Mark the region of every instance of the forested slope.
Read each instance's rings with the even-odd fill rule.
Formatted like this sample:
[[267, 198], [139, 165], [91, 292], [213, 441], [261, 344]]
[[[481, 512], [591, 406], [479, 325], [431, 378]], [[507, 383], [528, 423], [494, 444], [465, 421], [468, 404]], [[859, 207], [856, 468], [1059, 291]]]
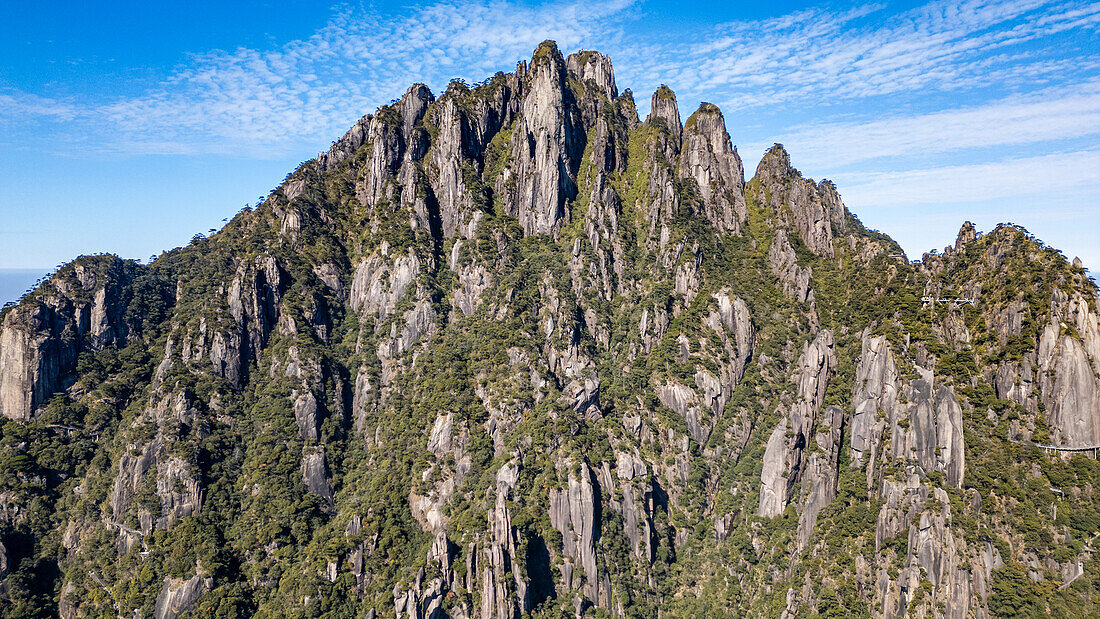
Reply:
[[860, 224], [830, 182], [803, 178], [779, 144], [767, 152], [748, 180], [720, 109], [706, 102], [683, 121], [670, 88], [653, 93], [649, 117], [639, 119], [631, 91], [619, 93], [609, 59], [593, 51], [564, 56], [548, 41], [515, 70], [470, 87], [456, 81], [438, 98], [420, 84], [358, 124], [222, 229], [143, 265], [106, 255], [76, 258], [0, 318], [0, 616], [339, 616], [350, 617], [685, 616], [1073, 616], [1096, 613], [1100, 569], [1091, 545], [1100, 529], [1100, 465], [1086, 453], [1049, 454], [1035, 445], [1100, 446], [1100, 340], [1096, 286], [1058, 252], [1010, 224], [981, 235], [965, 223], [954, 246], [910, 263], [893, 240]]

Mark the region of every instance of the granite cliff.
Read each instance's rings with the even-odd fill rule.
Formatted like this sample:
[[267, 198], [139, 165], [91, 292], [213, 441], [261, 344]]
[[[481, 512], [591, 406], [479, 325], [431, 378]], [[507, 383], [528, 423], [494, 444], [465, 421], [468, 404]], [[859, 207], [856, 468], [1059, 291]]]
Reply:
[[1100, 445], [1100, 327], [1096, 288], [1079, 266], [1012, 224], [981, 234], [965, 223], [954, 245], [911, 262], [887, 235], [863, 227], [831, 182], [804, 179], [780, 144], [769, 149], [748, 180], [722, 111], [704, 102], [683, 121], [674, 92], [662, 85], [641, 120], [631, 90], [619, 91], [610, 59], [592, 50], [564, 56], [548, 41], [529, 60], [472, 87], [456, 80], [438, 97], [420, 83], [364, 119], [222, 229], [143, 265], [109, 256], [77, 257], [0, 317], [0, 616], [243, 616], [454, 617], [719, 615], [956, 617], [1097, 612], [1100, 566], [1090, 543], [1100, 531], [1100, 467], [1086, 452], [1044, 450]]

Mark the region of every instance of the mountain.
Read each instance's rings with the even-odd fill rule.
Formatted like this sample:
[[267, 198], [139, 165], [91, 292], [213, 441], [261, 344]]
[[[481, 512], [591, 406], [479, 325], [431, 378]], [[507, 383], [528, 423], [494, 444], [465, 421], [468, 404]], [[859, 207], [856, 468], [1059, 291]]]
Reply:
[[0, 317], [0, 616], [156, 616], [516, 617], [523, 616], [1067, 616], [1098, 613], [1100, 569], [1092, 544], [1100, 529], [1100, 337], [1096, 286], [1080, 268], [1018, 227], [1005, 224], [983, 235], [964, 223], [954, 246], [910, 262], [892, 239], [859, 223], [831, 182], [804, 179], [780, 144], [768, 150], [748, 181], [720, 109], [706, 102], [682, 121], [674, 92], [663, 85], [640, 120], [631, 91], [619, 93], [608, 57], [588, 50], [565, 57], [548, 41], [515, 69], [473, 86], [454, 81], [438, 99], [422, 84], [357, 123], [327, 151], [296, 169], [262, 202], [237, 214], [223, 229], [144, 265], [107, 255], [76, 258]]

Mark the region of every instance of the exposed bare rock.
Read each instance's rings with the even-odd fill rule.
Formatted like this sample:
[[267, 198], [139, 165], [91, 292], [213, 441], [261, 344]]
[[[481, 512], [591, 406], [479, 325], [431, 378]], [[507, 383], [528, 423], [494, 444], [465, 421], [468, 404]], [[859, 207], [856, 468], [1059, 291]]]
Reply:
[[[1052, 302], [1052, 324], [1045, 327], [1040, 338], [1037, 352], [1038, 380], [1042, 403], [1046, 408], [1053, 443], [1068, 446], [1100, 445], [1100, 328], [1097, 317], [1085, 299], [1079, 296], [1069, 297], [1056, 288]], [[1072, 327], [1078, 337], [1070, 334], [1064, 324]]]
[[304, 453], [301, 466], [303, 481], [308, 491], [322, 498], [331, 509], [333, 501], [333, 492], [328, 477], [324, 451], [320, 449], [312, 449]]
[[295, 389], [291, 395], [295, 420], [298, 427], [299, 436], [304, 439], [316, 439], [318, 428], [318, 403], [312, 391], [306, 390], [300, 394]]
[[767, 442], [762, 466], [760, 492], [760, 500], [757, 514], [766, 518], [772, 518], [782, 513], [787, 503], [789, 485], [787, 455], [786, 450], [788, 421], [785, 415], [771, 433]]
[[962, 411], [952, 386], [942, 386], [937, 390], [935, 400], [936, 422], [936, 432], [935, 467], [945, 473], [947, 483], [956, 488], [961, 488], [965, 471], [964, 441], [962, 419]]
[[744, 174], [741, 160], [731, 143], [721, 111], [714, 104], [703, 103], [697, 111], [689, 117], [684, 126], [679, 165], [679, 174], [681, 178], [694, 180], [704, 203], [704, 215], [721, 231], [739, 235], [747, 217], [747, 208], [744, 195]]
[[378, 358], [382, 361], [383, 371], [381, 378], [382, 385], [389, 385], [399, 368], [401, 357], [418, 343], [429, 340], [434, 336], [437, 330], [436, 315], [430, 303], [426, 301], [420, 301], [403, 315], [404, 324], [400, 326], [397, 322], [391, 323], [389, 336], [381, 339], [379, 343], [377, 352]]
[[808, 543], [820, 511], [832, 502], [837, 493], [837, 481], [844, 413], [842, 407], [830, 406], [824, 411], [818, 424], [813, 439], [817, 449], [812, 449], [806, 459], [806, 464], [802, 484], [802, 492], [803, 498], [797, 533], [798, 550], [804, 549]]
[[599, 538], [599, 515], [601, 507], [599, 491], [588, 464], [581, 464], [578, 478], [569, 474], [566, 490], [553, 489], [550, 493], [550, 523], [563, 535], [564, 554], [584, 571], [584, 578], [565, 579], [564, 588], [581, 590], [586, 598], [594, 603], [600, 601], [599, 578], [597, 567], [595, 545]]
[[366, 258], [359, 263], [353, 279], [349, 301], [352, 308], [357, 311], [376, 314], [379, 319], [384, 318], [390, 314], [419, 273], [421, 264], [415, 252], [410, 248], [408, 252], [390, 258], [388, 245], [384, 243], [379, 253]]
[[455, 290], [453, 303], [454, 307], [464, 315], [469, 316], [474, 314], [480, 304], [482, 293], [491, 286], [493, 280], [486, 268], [481, 265], [467, 265], [460, 268], [457, 273], [459, 286]]
[[702, 412], [694, 391], [687, 386], [677, 383], [657, 386], [657, 395], [661, 403], [678, 414], [687, 422], [689, 434], [699, 442], [705, 441], [707, 430], [702, 424]]
[[455, 235], [467, 213], [472, 207], [472, 200], [464, 178], [462, 166], [466, 158], [468, 128], [466, 118], [453, 97], [449, 97], [442, 102], [436, 121], [439, 131], [438, 137], [433, 144], [431, 159], [435, 174], [430, 175], [434, 194], [439, 203], [442, 230], [445, 236], [449, 238]]
[[4, 316], [0, 331], [0, 416], [11, 419], [28, 420], [34, 416], [34, 411], [65, 385], [66, 377], [73, 371], [80, 352], [125, 346], [132, 334], [125, 318], [126, 305], [132, 292], [128, 287], [134, 276], [135, 265], [111, 256], [82, 258], [61, 271]]
[[387, 188], [399, 183], [396, 177], [404, 157], [417, 161], [423, 156], [422, 145], [415, 141], [414, 129], [434, 99], [430, 91], [421, 83], [412, 86], [395, 106], [383, 108], [370, 119], [367, 131], [367, 142], [373, 145], [369, 159], [365, 165], [362, 176], [357, 185], [357, 197], [362, 204], [371, 205], [388, 196], [386, 192]]
[[670, 88], [662, 84], [654, 93], [651, 100], [651, 111], [645, 122], [651, 123], [655, 120], [663, 121], [665, 126], [671, 134], [677, 145], [679, 145], [683, 128], [678, 110], [676, 96]]
[[[681, 416], [687, 423], [690, 436], [702, 445], [706, 445], [715, 423], [721, 416], [733, 390], [742, 379], [746, 366], [753, 355], [754, 339], [753, 328], [747, 307], [742, 299], [730, 296], [730, 289], [724, 288], [713, 295], [716, 307], [703, 319], [703, 325], [713, 331], [721, 345], [720, 349], [708, 351], [707, 357], [717, 371], [717, 376], [701, 365], [697, 365], [694, 377], [694, 388], [677, 382], [662, 384], [655, 386], [656, 394], [661, 403]], [[685, 361], [697, 359], [692, 355], [685, 355]], [[643, 312], [643, 323], [647, 322], [647, 315]], [[682, 348], [686, 345], [686, 339], [680, 343]]]
[[170, 456], [157, 464], [156, 492], [161, 502], [160, 514], [156, 521], [156, 528], [167, 529], [171, 523], [178, 519], [199, 514], [202, 501], [202, 494], [199, 482], [192, 470], [191, 464], [177, 456]]
[[314, 274], [341, 300], [345, 299], [346, 295], [345, 287], [342, 272], [335, 264], [329, 263], [325, 263], [313, 267]]
[[[764, 457], [764, 466], [761, 473], [760, 503], [757, 511], [758, 515], [771, 518], [781, 513], [790, 499], [793, 486], [801, 480], [806, 467], [806, 450], [818, 429], [818, 418], [831, 370], [836, 364], [833, 335], [830, 330], [822, 330], [812, 342], [805, 345], [792, 379], [797, 386], [796, 399], [769, 437]], [[830, 451], [834, 449], [831, 426], [821, 441], [829, 445]], [[836, 465], [825, 463], [834, 461], [831, 454], [819, 464], [819, 472]], [[820, 489], [820, 497], [829, 495], [827, 486]], [[814, 504], [822, 502], [823, 498], [813, 498]], [[831, 417], [826, 421], [831, 424], [836, 420]], [[811, 521], [806, 536], [813, 525]]]
[[566, 59], [566, 66], [569, 72], [577, 77], [579, 81], [593, 85], [599, 93], [611, 100], [618, 96], [618, 91], [615, 84], [614, 71], [610, 59], [601, 53], [593, 51], [582, 51], [569, 55]]
[[863, 333], [861, 355], [857, 362], [852, 399], [854, 412], [851, 423], [850, 458], [852, 466], [859, 467], [867, 460], [874, 460], [875, 453], [885, 425], [879, 418], [881, 412], [883, 419], [896, 417], [895, 411], [898, 395], [898, 373], [889, 344], [884, 336], [871, 337], [869, 330]]
[[488, 513], [489, 541], [486, 550], [486, 564], [483, 571], [481, 618], [510, 619], [530, 610], [528, 591], [529, 583], [524, 579], [517, 553], [518, 535], [511, 523], [511, 515], [508, 506], [508, 499], [518, 480], [519, 470], [517, 465], [509, 463], [498, 471], [495, 506]]
[[812, 269], [808, 267], [803, 268], [797, 264], [797, 255], [789, 243], [786, 230], [781, 228], [777, 232], [769, 251], [769, 263], [772, 273], [778, 277], [782, 285], [784, 293], [793, 300], [800, 303], [805, 303], [812, 300], [812, 293], [810, 289], [810, 280], [812, 276]]
[[[585, 217], [585, 234], [589, 244], [596, 257], [596, 264], [589, 262], [589, 284], [601, 292], [604, 299], [609, 300], [617, 293], [623, 292], [624, 248], [619, 228], [622, 206], [618, 195], [605, 173], [599, 173], [592, 185], [592, 191], [589, 197], [589, 207]], [[600, 148], [601, 141], [608, 138], [599, 129], [607, 125], [601, 120], [597, 125], [594, 153], [603, 152], [605, 157], [616, 157], [615, 162], [605, 161], [595, 164], [609, 169], [622, 162], [622, 153], [616, 153], [615, 147]], [[579, 251], [575, 251], [575, 258], [579, 258]]]
[[522, 90], [517, 76], [511, 75], [493, 81], [472, 91], [458, 84], [452, 84], [432, 113], [431, 121], [439, 128], [432, 144], [428, 179], [438, 204], [441, 232], [444, 237], [473, 236], [468, 224], [479, 212], [485, 197], [476, 194], [476, 183], [471, 172], [479, 170], [484, 152], [490, 140], [517, 111], [517, 94]]
[[321, 171], [327, 171], [333, 169], [340, 163], [349, 158], [364, 144], [372, 119], [372, 115], [366, 115], [358, 121], [338, 140], [332, 143], [328, 151], [318, 155], [317, 160]]
[[140, 447], [132, 446], [119, 460], [117, 475], [110, 494], [109, 501], [113, 517], [116, 521], [123, 519], [131, 504], [133, 496], [138, 490], [147, 471], [155, 468], [163, 444], [158, 438]]
[[846, 210], [833, 184], [827, 180], [815, 184], [812, 180], [804, 179], [798, 171], [791, 168], [789, 156], [782, 146], [777, 144], [767, 152], [758, 167], [754, 178], [759, 180], [764, 194], [763, 198], [778, 219], [798, 232], [802, 240], [811, 251], [820, 256], [833, 257], [833, 227], [842, 232], [846, 227]]
[[669, 256], [665, 255], [670, 232], [669, 225], [674, 215], [679, 209], [679, 193], [676, 186], [676, 165], [679, 158], [682, 129], [674, 93], [663, 85], [653, 94], [651, 111], [645, 122], [647, 139], [644, 145], [645, 159], [643, 167], [647, 172], [644, 197], [639, 205], [648, 224], [645, 242], [646, 250], [662, 253], [662, 262], [668, 264]]
[[283, 295], [289, 283], [283, 270], [273, 256], [265, 254], [257, 257], [254, 261], [241, 263], [228, 287], [227, 298], [229, 313], [235, 323], [235, 329], [227, 332], [219, 331], [214, 335], [210, 356], [215, 374], [226, 379], [237, 388], [242, 388], [247, 378], [247, 365], [253, 361], [258, 361], [270, 335], [280, 320]]
[[565, 201], [574, 197], [576, 189], [571, 173], [577, 166], [583, 138], [583, 130], [578, 131], [579, 121], [566, 103], [566, 70], [564, 60], [554, 43], [547, 41], [538, 47], [527, 73], [528, 84], [510, 146], [513, 160], [516, 194], [511, 208], [527, 235], [554, 233], [565, 216]]
[[157, 597], [154, 614], [155, 619], [174, 619], [192, 609], [202, 595], [210, 590], [211, 581], [197, 573], [189, 579], [166, 578], [165, 583], [160, 593]]
[[[623, 499], [618, 508], [623, 517], [625, 534], [630, 542], [630, 548], [634, 556], [648, 563], [653, 561], [655, 549], [654, 517], [657, 509], [655, 494], [646, 463], [638, 455], [619, 452], [616, 458], [616, 473]], [[602, 483], [610, 491], [614, 484]], [[611, 509], [616, 509], [615, 501], [612, 501]]]

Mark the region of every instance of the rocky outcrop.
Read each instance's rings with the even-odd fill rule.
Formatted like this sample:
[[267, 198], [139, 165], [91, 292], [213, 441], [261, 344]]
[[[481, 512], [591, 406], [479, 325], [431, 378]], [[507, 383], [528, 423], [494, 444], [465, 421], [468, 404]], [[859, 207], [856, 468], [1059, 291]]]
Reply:
[[578, 476], [568, 475], [566, 488], [550, 490], [550, 522], [562, 534], [564, 554], [568, 558], [562, 567], [562, 586], [567, 590], [579, 590], [587, 600], [605, 608], [609, 605], [609, 592], [601, 590], [601, 577], [597, 570], [596, 545], [600, 537], [600, 519], [601, 501], [600, 490], [588, 465], [581, 463]]
[[270, 335], [278, 324], [281, 315], [283, 295], [289, 284], [285, 273], [272, 255], [261, 255], [254, 260], [240, 264], [228, 288], [227, 299], [229, 313], [235, 324], [235, 330], [215, 332], [210, 347], [210, 359], [215, 375], [224, 378], [237, 388], [242, 388], [247, 380], [249, 363], [258, 362]]
[[1075, 295], [1071, 298], [1059, 289], [1055, 289], [1051, 303], [1051, 323], [1042, 330], [1037, 351], [1038, 383], [1041, 400], [1046, 409], [1053, 444], [1075, 447], [1100, 445], [1100, 328], [1097, 315], [1083, 296]]
[[788, 239], [786, 230], [782, 228], [776, 231], [776, 236], [773, 240], [768, 254], [770, 267], [773, 274], [779, 278], [784, 293], [791, 299], [799, 303], [813, 302], [813, 293], [810, 287], [812, 268], [799, 266], [797, 262], [797, 256]]
[[785, 415], [774, 428], [767, 441], [762, 466], [760, 482], [760, 498], [757, 514], [767, 518], [775, 517], [783, 512], [787, 503], [789, 487], [789, 464], [787, 456], [787, 444], [788, 420]]
[[678, 152], [683, 130], [675, 94], [670, 88], [663, 84], [654, 93], [651, 100], [651, 111], [646, 120], [647, 124], [653, 124], [659, 120], [671, 135]]
[[519, 541], [518, 533], [512, 525], [508, 499], [518, 480], [519, 470], [515, 464], [508, 464], [498, 471], [495, 503], [488, 515], [488, 543], [485, 550], [485, 565], [483, 571], [481, 597], [482, 601], [481, 618], [509, 619], [530, 611], [531, 607], [528, 591], [529, 585], [520, 566], [522, 559], [516, 554]]
[[721, 111], [713, 104], [703, 103], [698, 110], [689, 117], [684, 126], [680, 151], [679, 172], [680, 178], [694, 180], [703, 203], [703, 214], [722, 233], [739, 234], [747, 218], [747, 208], [744, 195], [744, 173], [740, 158], [731, 143]]
[[788, 154], [782, 146], [777, 144], [767, 152], [757, 168], [754, 179], [759, 181], [763, 199], [778, 221], [796, 231], [809, 250], [820, 256], [833, 257], [834, 228], [842, 233], [846, 229], [847, 212], [833, 184], [827, 180], [816, 183], [802, 177], [800, 173], [791, 167]]
[[473, 315], [480, 304], [482, 295], [493, 283], [493, 278], [489, 271], [484, 265], [472, 262], [460, 263], [460, 257], [465, 244], [462, 240], [456, 240], [452, 248], [449, 263], [450, 269], [456, 273], [458, 278], [458, 285], [453, 294], [452, 307], [466, 316]]
[[319, 168], [323, 171], [333, 170], [342, 162], [350, 158], [365, 142], [373, 116], [368, 114], [355, 123], [341, 138], [333, 142], [328, 151], [318, 154], [317, 160]]
[[953, 389], [949, 384], [936, 387], [932, 373], [917, 366], [917, 370], [921, 377], [912, 380], [901, 392], [908, 404], [896, 407], [893, 416], [888, 416], [888, 421], [891, 425], [891, 452], [893, 458], [904, 460], [913, 459], [927, 472], [940, 471], [945, 474], [947, 483], [957, 488], [961, 488], [964, 471], [964, 460], [961, 410]]
[[329, 481], [324, 451], [320, 449], [309, 449], [303, 455], [301, 469], [303, 482], [309, 492], [321, 498], [328, 509], [332, 509], [333, 501], [333, 491]]
[[871, 337], [869, 329], [862, 334], [862, 352], [857, 362], [852, 397], [853, 414], [851, 423], [850, 464], [857, 468], [868, 461], [874, 461], [885, 423], [885, 419], [895, 417], [898, 397], [898, 374], [890, 346], [884, 336]]
[[211, 580], [198, 573], [188, 579], [166, 578], [164, 585], [156, 600], [154, 615], [155, 619], [174, 619], [191, 610], [201, 597], [204, 594], [210, 590]]
[[836, 498], [837, 492], [838, 470], [844, 420], [844, 410], [837, 406], [830, 406], [823, 412], [814, 432], [813, 441], [806, 459], [802, 482], [802, 499], [797, 531], [797, 548], [801, 550], [807, 547], [819, 513]]
[[318, 407], [318, 402], [312, 391], [306, 390], [301, 394], [295, 389], [291, 394], [292, 406], [299, 436], [304, 439], [317, 439], [319, 422]]
[[700, 353], [682, 355], [682, 361], [695, 363], [694, 387], [675, 382], [656, 385], [656, 394], [661, 403], [678, 414], [687, 422], [689, 435], [702, 445], [706, 445], [716, 422], [722, 415], [734, 389], [741, 380], [754, 349], [754, 333], [748, 309], [743, 299], [731, 296], [727, 287], [712, 295], [714, 302], [711, 310], [703, 320], [703, 326], [721, 347], [708, 348], [705, 344], [700, 344]]
[[438, 206], [441, 233], [444, 238], [472, 237], [477, 228], [477, 219], [485, 206], [485, 199], [475, 173], [483, 170], [486, 149], [493, 138], [504, 126], [512, 121], [518, 112], [519, 98], [523, 91], [523, 82], [516, 73], [496, 78], [472, 91], [458, 83], [453, 83], [430, 113], [430, 120], [438, 129], [431, 146], [428, 180]]
[[583, 145], [583, 129], [567, 95], [565, 62], [555, 44], [548, 41], [538, 46], [526, 75], [526, 88], [510, 146], [515, 187], [514, 201], [510, 203], [511, 214], [517, 217], [526, 235], [554, 233], [565, 216], [565, 202], [576, 195], [574, 175]]
[[[806, 451], [818, 430], [820, 410], [831, 371], [836, 365], [833, 335], [830, 330], [822, 330], [812, 342], [805, 345], [792, 379], [796, 385], [796, 398], [771, 434], [767, 443], [761, 475], [760, 498], [757, 514], [768, 519], [779, 515], [789, 502], [794, 485], [801, 479], [806, 467]], [[835, 493], [835, 484], [830, 491], [824, 478], [832, 474], [826, 471], [835, 471], [835, 454], [839, 447], [835, 443], [832, 425], [837, 422], [831, 409], [825, 423], [831, 424], [828, 429], [822, 428], [823, 435], [819, 445], [828, 447], [828, 455], [815, 465], [815, 474], [821, 473], [823, 478], [814, 480], [821, 486], [815, 494], [811, 484], [807, 500], [818, 510], [827, 496], [829, 501]], [[807, 531], [812, 530], [813, 519], [807, 518]]]
[[407, 253], [392, 255], [388, 243], [383, 242], [379, 249], [378, 253], [362, 260], [356, 269], [351, 288], [349, 303], [354, 310], [375, 315], [381, 320], [393, 312], [397, 304], [420, 272], [421, 264], [415, 252], [410, 248]]
[[869, 331], [863, 333], [862, 352], [857, 364], [852, 400], [854, 411], [851, 428], [850, 464], [857, 467], [876, 460], [879, 443], [887, 427], [891, 438], [889, 449], [890, 458], [918, 463], [925, 473], [942, 472], [950, 486], [961, 488], [965, 469], [962, 410], [951, 385], [936, 385], [933, 373], [916, 365], [918, 377], [900, 386], [892, 352], [885, 336], [871, 337]]
[[426, 149], [426, 137], [417, 126], [434, 98], [428, 88], [422, 84], [414, 84], [396, 105], [381, 108], [370, 120], [367, 132], [367, 143], [372, 145], [369, 157], [362, 170], [362, 176], [356, 184], [356, 196], [361, 204], [373, 205], [384, 199], [398, 198], [408, 205], [416, 201], [406, 192], [402, 195], [402, 185], [406, 185], [412, 171], [408, 168], [404, 179], [398, 178], [404, 160], [420, 161]]
[[132, 326], [126, 322], [125, 311], [133, 290], [129, 288], [138, 266], [113, 256], [82, 258], [65, 267], [5, 315], [0, 330], [0, 415], [10, 419], [27, 420], [57, 391], [64, 388], [81, 352], [124, 346], [132, 335]]
[[594, 87], [598, 93], [611, 100], [619, 96], [615, 82], [614, 71], [610, 59], [599, 52], [586, 50], [569, 55], [566, 59], [566, 67], [570, 74], [574, 75], [580, 81], [588, 86]]
[[165, 529], [178, 519], [199, 514], [202, 503], [202, 494], [199, 481], [190, 463], [177, 456], [170, 456], [157, 463], [156, 493], [160, 500], [160, 514], [156, 521], [156, 528]]
[[[155, 440], [141, 447], [133, 446], [119, 458], [118, 471], [109, 498], [109, 503], [113, 517], [117, 521], [122, 521], [131, 505], [132, 499], [140, 487], [147, 472], [151, 469], [155, 469], [161, 448], [161, 441]], [[151, 523], [151, 518], [147, 516], [144, 519]]]

